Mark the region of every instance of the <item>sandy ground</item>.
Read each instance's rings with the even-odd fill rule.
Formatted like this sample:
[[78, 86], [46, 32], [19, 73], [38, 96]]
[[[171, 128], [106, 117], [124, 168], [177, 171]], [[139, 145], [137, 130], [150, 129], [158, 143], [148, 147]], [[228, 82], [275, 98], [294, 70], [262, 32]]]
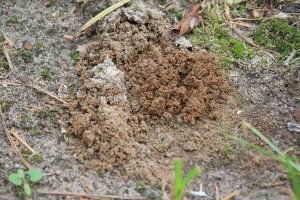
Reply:
[[[36, 191], [50, 191], [83, 192], [97, 194], [111, 194], [125, 196], [146, 196], [153, 199], [161, 199], [161, 194], [156, 187], [144, 186], [140, 189], [141, 182], [151, 181], [156, 174], [165, 180], [171, 180], [172, 162], [175, 157], [182, 157], [187, 169], [197, 165], [203, 167], [203, 172], [188, 189], [197, 191], [201, 182], [208, 197], [201, 199], [215, 199], [215, 186], [219, 187], [219, 192], [222, 197], [235, 190], [243, 191], [236, 199], [288, 199], [287, 195], [280, 190], [290, 187], [285, 171], [276, 163], [259, 153], [227, 139], [221, 134], [226, 132], [247, 138], [252, 141], [260, 143], [252, 134], [242, 132], [240, 125], [241, 119], [247, 120], [264, 133], [282, 149], [293, 146], [292, 154], [299, 157], [299, 134], [287, 131], [287, 122], [293, 122], [292, 112], [296, 104], [295, 97], [299, 96], [299, 67], [295, 66], [286, 67], [278, 66], [276, 61], [260, 53], [256, 58], [230, 71], [224, 72], [224, 78], [230, 82], [235, 91], [228, 98], [227, 103], [222, 103], [219, 110], [220, 115], [218, 120], [205, 119], [192, 124], [175, 121], [160, 124], [159, 119], [151, 116], [142, 120], [138, 118], [138, 128], [146, 127], [142, 135], [129, 134], [137, 144], [136, 148], [153, 152], [141, 164], [137, 156], [129, 157], [127, 168], [121, 163], [112, 163], [114, 170], [108, 168], [108, 172], [101, 170], [102, 165], [86, 167], [98, 157], [89, 148], [90, 137], [84, 138], [73, 129], [74, 107], [67, 106], [44, 94], [23, 85], [19, 86], [1, 84], [0, 89], [1, 102], [4, 109], [5, 120], [9, 128], [17, 132], [39, 153], [43, 155], [44, 161], [38, 162], [31, 157], [31, 163], [44, 170], [46, 175], [41, 184], [33, 186], [34, 192], [32, 199], [64, 199], [64, 196], [45, 196]], [[103, 32], [114, 41], [113, 34], [109, 28], [118, 33], [118, 23], [114, 24], [111, 19], [116, 19], [124, 12], [130, 17], [135, 15], [153, 9], [164, 17], [153, 17], [151, 23], [159, 23], [171, 28], [172, 22], [153, 6], [138, 8], [135, 4], [113, 13], [113, 17], [105, 19], [98, 27], [98, 33], [90, 37], [83, 37], [74, 42], [66, 41], [62, 36], [74, 33], [87, 19], [109, 5], [109, 2], [93, 3], [85, 8], [72, 1], [27, 1], [15, 0], [2, 3], [0, 9], [0, 30], [5, 32], [14, 42], [14, 47], [8, 49], [17, 72], [15, 74], [1, 68], [2, 82], [21, 81], [29, 85], [37, 86], [69, 102], [78, 100], [86, 86], [80, 82], [86, 70], [91, 70], [99, 64], [106, 66], [103, 59], [91, 56], [91, 52], [97, 55], [100, 51], [95, 44], [104, 45], [103, 49], [114, 50], [102, 42]], [[0, 199], [20, 199], [19, 191], [15, 190], [7, 180], [9, 174], [22, 166], [9, 144], [1, 125], [0, 172]], [[127, 104], [121, 101], [111, 102], [115, 109], [123, 109], [124, 104], [131, 118], [135, 114], [139, 107], [134, 110], [136, 103], [134, 92], [125, 84], [113, 95], [128, 96]], [[104, 119], [111, 134], [119, 131], [118, 126], [126, 127], [127, 133], [136, 127], [122, 118], [124, 123], [114, 124], [109, 121], [109, 117], [114, 121], [113, 114]], [[70, 53], [77, 49], [77, 45], [88, 44], [92, 42], [92, 46], [76, 65], [70, 57]], [[117, 84], [123, 81], [136, 84], [128, 76], [130, 70], [116, 61], [107, 65], [123, 75]], [[28, 58], [22, 54], [22, 44], [25, 40], [33, 44], [33, 55]], [[150, 175], [148, 168], [167, 170], [160, 173], [156, 172]], [[93, 74], [95, 79], [106, 80], [106, 76]], [[48, 79], [40, 75], [48, 69]], [[277, 187], [271, 184], [281, 181], [285, 182]], [[109, 129], [109, 123], [118, 128]], [[85, 70], [77, 70], [82, 66], [86, 66]], [[146, 36], [141, 36], [138, 41], [142, 41]], [[93, 90], [86, 95], [93, 96]], [[133, 18], [132, 26], [137, 27]], [[160, 184], [158, 177], [154, 183]], [[92, 88], [92, 83], [87, 82], [88, 86]], [[113, 113], [120, 118], [124, 116]], [[103, 25], [105, 30], [99, 31]], [[116, 140], [108, 140], [109, 144]], [[101, 93], [105, 98], [107, 93]], [[72, 89], [75, 85], [75, 94]], [[121, 145], [120, 149], [125, 151]]]

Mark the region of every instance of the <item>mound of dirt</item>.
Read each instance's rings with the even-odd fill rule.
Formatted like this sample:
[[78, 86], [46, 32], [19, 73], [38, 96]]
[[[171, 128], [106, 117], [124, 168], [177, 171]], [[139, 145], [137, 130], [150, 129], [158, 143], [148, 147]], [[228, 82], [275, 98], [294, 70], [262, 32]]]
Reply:
[[[174, 130], [175, 124], [193, 124], [205, 118], [217, 119], [219, 114], [219, 108], [221, 104], [225, 100], [232, 89], [228, 83], [223, 77], [215, 58], [207, 53], [196, 50], [192, 52], [183, 47], [175, 47], [169, 33], [172, 25], [163, 14], [142, 4], [138, 4], [119, 11], [97, 27], [97, 33], [96, 42], [90, 44], [77, 67], [77, 72], [79, 77], [78, 94], [70, 103], [70, 108], [72, 116], [70, 134], [79, 138], [81, 160], [89, 160], [90, 166], [108, 169], [117, 168], [132, 171], [136, 174], [137, 166], [148, 166], [152, 171], [155, 165], [159, 171], [162, 165], [167, 167], [171, 166], [163, 161], [167, 151], [160, 148], [161, 144], [160, 134], [167, 134], [159, 131], [163, 128], [167, 132], [179, 132]], [[197, 148], [197, 144], [190, 144], [186, 151], [193, 151]], [[174, 143], [175, 146], [182, 142], [181, 140], [175, 141], [166, 139], [167, 143]], [[144, 167], [142, 174], [150, 174]], [[150, 160], [153, 165], [148, 165]]]

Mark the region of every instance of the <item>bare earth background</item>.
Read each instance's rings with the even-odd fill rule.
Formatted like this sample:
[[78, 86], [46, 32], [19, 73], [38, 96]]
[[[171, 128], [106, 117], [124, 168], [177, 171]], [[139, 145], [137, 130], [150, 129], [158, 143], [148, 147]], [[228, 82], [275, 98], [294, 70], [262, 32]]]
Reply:
[[[30, 157], [31, 163], [44, 170], [46, 175], [41, 184], [33, 186], [34, 191], [54, 191], [81, 192], [97, 194], [111, 194], [123, 196], [146, 196], [152, 199], [161, 199], [160, 185], [163, 181], [172, 182], [172, 169], [174, 158], [182, 157], [187, 170], [197, 165], [203, 169], [202, 173], [188, 189], [197, 191], [201, 182], [208, 197], [201, 199], [214, 199], [216, 184], [222, 197], [235, 190], [243, 191], [236, 199], [289, 199], [287, 195], [280, 191], [289, 186], [285, 172], [277, 163], [257, 152], [225, 138], [224, 132], [241, 136], [255, 142], [259, 142], [252, 134], [243, 132], [240, 126], [241, 119], [249, 121], [282, 149], [293, 146], [293, 155], [299, 156], [299, 134], [287, 131], [287, 122], [293, 122], [292, 110], [296, 104], [294, 97], [299, 96], [299, 66], [293, 66], [285, 70], [275, 65], [276, 61], [260, 53], [251, 61], [225, 72], [218, 68], [217, 59], [195, 46], [191, 52], [184, 47], [176, 47], [168, 37], [168, 32], [174, 24], [156, 5], [162, 2], [146, 2], [146, 4], [135, 1], [114, 12], [97, 25], [89, 37], [85, 36], [73, 42], [65, 40], [62, 36], [72, 34], [92, 16], [117, 1], [92, 1], [84, 7], [73, 1], [37, 1], [10, 0], [0, 4], [0, 31], [5, 32], [14, 43], [14, 48], [10, 48], [10, 54], [17, 73], [8, 75], [8, 70], [0, 69], [0, 76], [3, 81], [20, 80], [28, 84], [38, 86], [69, 102], [68, 107], [46, 95], [24, 86], [0, 85], [0, 97], [7, 124], [21, 135], [33, 148], [43, 156], [43, 162]], [[18, 193], [7, 180], [8, 175], [22, 165], [9, 145], [2, 126], [0, 126], [0, 199], [20, 199]], [[25, 40], [33, 44], [33, 56], [28, 58], [22, 56], [22, 44]], [[175, 92], [182, 103], [188, 96], [197, 100], [204, 98], [202, 104], [190, 102], [183, 106], [169, 96]], [[77, 49], [79, 45], [86, 48], [77, 64], [70, 58], [70, 53]], [[35, 192], [31, 199], [65, 199], [64, 196], [46, 196]], [[182, 76], [189, 73], [193, 75], [184, 83], [188, 87], [173, 87], [181, 84]], [[271, 186], [273, 182], [287, 181], [280, 186]], [[190, 68], [179, 68], [184, 63], [189, 63]], [[168, 104], [168, 110], [162, 109], [161, 104]], [[181, 6], [190, 5], [185, 0]], [[47, 71], [48, 78], [41, 76]], [[203, 91], [203, 87], [214, 92]], [[200, 77], [205, 71], [208, 76]], [[165, 69], [159, 72], [161, 64]], [[167, 83], [175, 81], [172, 87]], [[201, 86], [193, 88], [197, 83]], [[200, 70], [195, 66], [202, 66]]]

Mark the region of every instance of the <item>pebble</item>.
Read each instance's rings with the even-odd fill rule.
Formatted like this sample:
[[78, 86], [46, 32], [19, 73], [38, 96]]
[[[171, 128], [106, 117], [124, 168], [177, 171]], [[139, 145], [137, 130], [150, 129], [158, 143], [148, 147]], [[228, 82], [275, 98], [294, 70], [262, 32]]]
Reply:
[[54, 92], [56, 90], [56, 86], [52, 84], [48, 85], [48, 90], [52, 92]]

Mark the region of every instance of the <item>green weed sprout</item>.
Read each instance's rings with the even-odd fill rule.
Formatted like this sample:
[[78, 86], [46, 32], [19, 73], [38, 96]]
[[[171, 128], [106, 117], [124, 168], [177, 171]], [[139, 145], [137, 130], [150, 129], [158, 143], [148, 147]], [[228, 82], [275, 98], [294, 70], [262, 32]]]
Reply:
[[36, 168], [32, 168], [25, 174], [24, 170], [22, 169], [18, 169], [16, 173], [11, 173], [8, 178], [8, 179], [13, 185], [18, 186], [22, 186], [23, 188], [23, 190], [26, 196], [31, 196], [32, 193], [31, 188], [29, 182], [34, 183], [36, 183], [40, 181], [43, 177], [43, 173], [41, 169]]
[[243, 127], [250, 130], [255, 134], [273, 150], [274, 152], [268, 150], [264, 148], [258, 146], [248, 141], [233, 135], [228, 134], [224, 134], [228, 137], [232, 139], [259, 151], [271, 157], [271, 158], [280, 162], [287, 168], [288, 173], [294, 192], [296, 196], [296, 199], [300, 199], [300, 183], [299, 179], [300, 171], [300, 167], [298, 159], [293, 159], [295, 158], [290, 157], [284, 152], [282, 151], [272, 142], [259, 131], [256, 129], [250, 124], [246, 122], [243, 122]]
[[201, 172], [201, 168], [200, 167], [196, 167], [189, 171], [189, 172], [185, 178], [183, 180], [183, 164], [181, 160], [176, 158], [175, 163], [175, 200], [182, 200], [184, 196], [185, 192], [185, 189], [194, 178]]

